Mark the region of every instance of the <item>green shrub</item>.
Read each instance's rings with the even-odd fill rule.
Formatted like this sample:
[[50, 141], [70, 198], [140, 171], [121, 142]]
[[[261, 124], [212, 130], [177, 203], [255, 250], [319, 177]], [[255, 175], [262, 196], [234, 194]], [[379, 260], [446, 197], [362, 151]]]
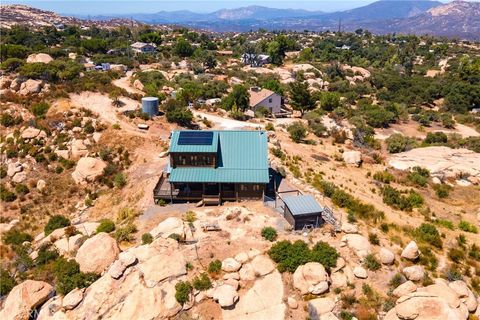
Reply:
[[29, 193], [30, 191], [27, 186], [22, 183], [17, 183], [17, 185], [15, 185], [15, 191], [18, 195], [23, 196]]
[[4, 268], [0, 268], [0, 296], [6, 296], [13, 288], [16, 284], [16, 280], [12, 277], [8, 271], [3, 269]]
[[398, 287], [400, 285], [406, 281], [405, 277], [401, 274], [400, 273], [396, 273], [390, 280], [389, 282], [389, 286], [394, 289]]
[[419, 250], [422, 254], [420, 255], [418, 263], [425, 266], [427, 270], [433, 271], [437, 271], [436, 270], [438, 266], [438, 260], [436, 256], [431, 248], [424, 246], [419, 246]]
[[478, 229], [475, 225], [463, 220], [461, 222], [460, 220], [458, 227], [463, 231], [471, 233], [478, 233]]
[[204, 291], [210, 289], [212, 286], [211, 280], [210, 279], [206, 273], [201, 273], [199, 277], [195, 277], [192, 282], [193, 283], [193, 287], [197, 290]]
[[369, 238], [369, 242], [374, 245], [380, 245], [380, 241], [377, 234], [375, 233], [369, 233], [368, 238]]
[[183, 306], [185, 303], [189, 301], [192, 290], [192, 288], [191, 284], [187, 281], [179, 281], [175, 286], [176, 291], [175, 296], [176, 299], [178, 303], [179, 303]]
[[144, 233], [142, 236], [142, 244], [149, 244], [153, 242], [153, 236], [149, 233]]
[[415, 230], [415, 234], [418, 239], [429, 244], [434, 246], [438, 248], [442, 248], [442, 242], [440, 234], [435, 226], [431, 224], [427, 223], [423, 223]]
[[448, 142], [448, 138], [446, 134], [443, 132], [428, 132], [426, 137], [423, 141], [427, 144], [445, 144]]
[[10, 113], [5, 112], [1, 114], [0, 119], [0, 123], [2, 126], [9, 127], [19, 124], [23, 122], [23, 118], [21, 116], [15, 117], [10, 114]]
[[17, 198], [18, 197], [14, 193], [9, 190], [2, 184], [1, 186], [0, 184], [0, 200], [4, 202], [12, 202], [16, 200]]
[[345, 208], [352, 214], [354, 218], [356, 217], [368, 220], [378, 221], [384, 218], [384, 213], [378, 210], [372, 205], [366, 204], [355, 198], [332, 183], [323, 180], [317, 175], [314, 179], [313, 184], [316, 188], [323, 192], [324, 196], [331, 198], [334, 203], [338, 206]]
[[33, 238], [30, 234], [23, 232], [20, 231], [16, 229], [11, 229], [3, 234], [2, 238], [2, 242], [5, 244], [10, 245], [20, 245], [25, 242], [30, 242], [34, 239]]
[[270, 149], [273, 155], [278, 158], [282, 160], [284, 160], [286, 157], [285, 153], [280, 149], [282, 148], [272, 148]]
[[475, 244], [473, 244], [470, 249], [469, 254], [469, 256], [475, 260], [480, 261], [480, 247]]
[[427, 185], [429, 176], [429, 171], [420, 167], [414, 167], [410, 173], [408, 174], [407, 179], [414, 184], [418, 186], [424, 187]]
[[403, 136], [403, 135], [399, 133], [394, 133], [396, 134], [393, 134], [384, 141], [387, 143], [387, 149], [389, 153], [398, 153], [402, 152], [407, 151], [415, 147], [415, 140], [412, 138]]
[[114, 236], [118, 243], [119, 242], [125, 241], [129, 242], [133, 240], [133, 235], [137, 230], [136, 226], [132, 223], [128, 223], [126, 226], [119, 228], [116, 229]]
[[381, 264], [380, 263], [373, 254], [370, 254], [366, 256], [363, 263], [364, 267], [368, 269], [368, 270], [375, 271], [380, 269], [381, 268]]
[[176, 233], [173, 233], [171, 234], [167, 237], [175, 240], [178, 242], [180, 242], [182, 239], [181, 235]]
[[434, 221], [434, 223], [440, 226], [444, 227], [448, 229], [453, 230], [455, 229], [455, 227], [452, 221], [444, 219], [438, 219]]
[[45, 236], [46, 235], [48, 235], [57, 229], [69, 226], [71, 223], [69, 219], [64, 216], [60, 215], [53, 215], [49, 220], [47, 224], [44, 229]]
[[115, 174], [114, 178], [114, 182], [113, 182], [115, 187], [119, 188], [123, 188], [127, 183], [126, 179], [123, 173], [122, 172], [118, 172], [120, 173]]
[[277, 231], [272, 227], [265, 227], [261, 230], [261, 234], [263, 238], [267, 240], [272, 242], [276, 240], [277, 238]]
[[339, 315], [341, 320], [351, 320], [356, 316], [353, 313], [343, 310], [342, 310]]
[[423, 206], [424, 201], [423, 197], [419, 194], [412, 190], [408, 191], [408, 195], [406, 196], [396, 189], [392, 187], [387, 185], [382, 188], [381, 191], [383, 198], [383, 202], [392, 207], [405, 211], [410, 211], [414, 208]]
[[388, 184], [393, 181], [395, 181], [395, 177], [390, 173], [387, 171], [378, 171], [373, 175], [373, 179], [380, 182]]
[[114, 231], [115, 229], [115, 224], [112, 220], [108, 219], [103, 219], [99, 221], [101, 222], [100, 223], [96, 229], [96, 233], [104, 232], [106, 233], [110, 233]]
[[270, 122], [266, 124], [265, 129], [267, 131], [275, 131], [275, 127], [274, 127], [273, 123]]
[[1, 165], [0, 168], [0, 179], [2, 179], [6, 177], [7, 175], [7, 170], [6, 166]]
[[310, 250], [308, 246], [304, 241], [298, 240], [293, 243], [285, 240], [275, 243], [268, 252], [271, 259], [277, 263], [277, 267], [280, 272], [294, 272], [299, 266], [309, 262], [320, 262], [327, 270], [331, 268], [335, 267], [337, 259], [339, 255], [336, 250], [325, 242], [320, 241]]
[[49, 110], [50, 106], [48, 103], [44, 102], [40, 102], [33, 105], [31, 109], [32, 113], [38, 118], [43, 118]]
[[78, 263], [74, 259], [68, 260], [60, 256], [55, 262], [54, 267], [54, 273], [56, 280], [56, 291], [60, 294], [65, 295], [72, 290], [76, 288], [84, 288], [89, 286], [95, 281], [99, 278], [99, 275], [92, 273], [84, 273], [80, 272], [80, 268]]
[[287, 127], [287, 130], [292, 140], [297, 143], [301, 142], [307, 135], [307, 128], [302, 122], [298, 121], [298, 122], [293, 123]]
[[52, 261], [56, 260], [59, 256], [59, 254], [57, 250], [56, 249], [52, 249], [49, 245], [42, 245], [38, 251], [38, 255], [36, 259], [35, 260], [35, 264], [38, 266], [46, 264], [51, 261]]
[[463, 261], [466, 257], [465, 253], [462, 249], [458, 248], [450, 248], [448, 252], [448, 255], [449, 259], [455, 263], [459, 263]]
[[221, 271], [222, 265], [221, 261], [217, 259], [212, 261], [211, 261], [208, 266], [208, 272], [214, 274], [219, 273]]
[[342, 308], [347, 309], [351, 307], [355, 304], [359, 302], [358, 301], [355, 295], [356, 294], [351, 293], [341, 294], [340, 300], [342, 301]]
[[451, 187], [445, 184], [437, 184], [433, 186], [433, 188], [438, 198], [443, 199], [448, 197]]

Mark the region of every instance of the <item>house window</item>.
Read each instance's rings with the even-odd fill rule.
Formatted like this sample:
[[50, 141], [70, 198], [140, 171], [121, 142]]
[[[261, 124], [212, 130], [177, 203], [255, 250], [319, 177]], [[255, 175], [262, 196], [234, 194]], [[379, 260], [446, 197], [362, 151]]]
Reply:
[[273, 99], [272, 101], [272, 98], [269, 98], [268, 101], [270, 103], [272, 103]]

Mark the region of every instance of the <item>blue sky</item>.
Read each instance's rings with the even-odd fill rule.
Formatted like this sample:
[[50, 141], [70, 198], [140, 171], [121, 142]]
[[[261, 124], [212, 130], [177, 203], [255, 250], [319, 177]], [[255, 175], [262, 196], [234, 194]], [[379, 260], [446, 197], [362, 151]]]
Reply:
[[298, 1], [286, 0], [261, 0], [257, 1], [249, 0], [225, 0], [221, 1], [183, 0], [171, 1], [173, 0], [145, 0], [141, 1], [123, 0], [105, 0], [101, 1], [83, 0], [52, 0], [48, 1], [38, 0], [31, 0], [27, 1], [17, 0], [2, 0], [3, 4], [13, 3], [30, 5], [42, 9], [49, 10], [64, 14], [87, 15], [100, 15], [117, 14], [140, 13], [149, 13], [161, 11], [189, 10], [196, 12], [209, 12], [224, 8], [237, 8], [242, 6], [257, 5], [265, 6], [275, 8], [288, 8], [312, 10], [319, 10], [327, 12], [350, 9], [374, 2], [374, 0], [302, 0]]

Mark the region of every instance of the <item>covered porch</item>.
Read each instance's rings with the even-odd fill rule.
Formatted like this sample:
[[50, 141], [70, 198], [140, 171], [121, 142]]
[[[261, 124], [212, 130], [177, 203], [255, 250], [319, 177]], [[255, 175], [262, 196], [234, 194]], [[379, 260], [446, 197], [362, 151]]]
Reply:
[[205, 203], [212, 203], [226, 201], [238, 201], [244, 199], [261, 199], [266, 185], [247, 183], [226, 183], [206, 182], [202, 183], [198, 182], [170, 182], [167, 174], [163, 173], [154, 190], [154, 199], [160, 199], [171, 202], [178, 201], [197, 201], [204, 200]]

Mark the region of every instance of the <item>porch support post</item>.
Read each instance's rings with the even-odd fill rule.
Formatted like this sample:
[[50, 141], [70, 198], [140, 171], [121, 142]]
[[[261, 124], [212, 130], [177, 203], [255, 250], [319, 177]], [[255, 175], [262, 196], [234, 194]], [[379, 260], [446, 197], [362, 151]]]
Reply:
[[276, 181], [276, 177], [275, 173], [272, 174], [273, 178], [274, 189], [274, 193], [275, 209], [277, 206], [277, 192]]

